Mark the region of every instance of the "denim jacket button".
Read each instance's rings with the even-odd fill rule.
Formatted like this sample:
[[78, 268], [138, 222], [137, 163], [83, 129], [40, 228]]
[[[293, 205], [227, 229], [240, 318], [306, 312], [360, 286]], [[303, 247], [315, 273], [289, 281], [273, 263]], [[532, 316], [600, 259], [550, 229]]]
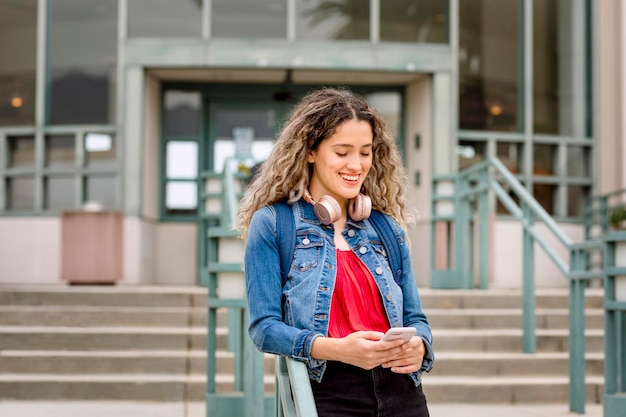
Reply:
[[388, 294], [386, 297], [386, 298], [388, 301], [392, 301], [393, 297], [392, 294]]
[[354, 237], [356, 233], [353, 229], [350, 229], [348, 232], [348, 236], [350, 237]]
[[308, 238], [304, 238], [302, 242], [302, 244], [307, 245], [311, 244], [310, 243], [310, 240]]
[[367, 248], [363, 246], [363, 247], [360, 248], [359, 251], [361, 254], [365, 254], [367, 252]]
[[379, 275], [383, 273], [383, 269], [381, 267], [377, 267], [375, 271], [377, 275], [378, 274]]

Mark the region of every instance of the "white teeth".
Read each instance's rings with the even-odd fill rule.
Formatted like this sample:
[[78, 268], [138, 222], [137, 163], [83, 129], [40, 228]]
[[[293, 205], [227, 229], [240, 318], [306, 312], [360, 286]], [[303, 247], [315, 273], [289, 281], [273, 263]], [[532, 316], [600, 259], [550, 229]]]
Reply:
[[341, 175], [342, 178], [349, 181], [357, 181], [359, 177], [358, 176], [358, 175], [355, 176]]

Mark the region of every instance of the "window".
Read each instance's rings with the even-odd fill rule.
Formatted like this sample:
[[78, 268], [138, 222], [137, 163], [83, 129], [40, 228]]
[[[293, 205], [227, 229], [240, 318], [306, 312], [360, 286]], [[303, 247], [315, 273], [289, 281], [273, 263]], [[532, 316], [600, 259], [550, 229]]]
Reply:
[[554, 0], [534, 0], [533, 5], [533, 115], [535, 133], [577, 136], [585, 136], [584, 93], [585, 84], [584, 71], [577, 62], [583, 62], [584, 49], [580, 47], [584, 42], [583, 34], [576, 33], [576, 22], [563, 16], [573, 16], [574, 3]]
[[35, 162], [35, 141], [34, 136], [10, 136], [7, 138], [8, 146], [8, 157], [7, 166], [10, 168], [22, 167], [27, 168], [34, 168]]
[[[590, 18], [586, 2], [566, 2], [554, 0], [533, 0], [531, 4], [517, 0], [464, 0], [459, 3], [460, 42], [458, 59], [459, 71], [459, 171], [485, 158], [497, 157], [527, 186], [541, 206], [550, 214], [563, 221], [582, 216], [582, 200], [591, 193], [593, 184], [591, 165], [593, 144], [589, 139], [590, 125], [590, 107], [588, 89], [589, 48], [587, 34]], [[525, 7], [532, 7], [532, 22], [525, 22], [532, 30], [533, 44], [526, 49], [520, 36]], [[522, 89], [524, 74], [523, 57], [532, 52], [532, 91]], [[527, 106], [533, 124], [524, 132], [523, 115]], [[500, 203], [497, 213], [508, 214]]]
[[164, 106], [164, 169], [165, 173], [163, 193], [164, 197], [164, 215], [191, 216], [196, 216], [198, 208], [199, 145], [200, 141], [203, 110], [202, 103], [202, 94], [198, 91], [189, 91], [172, 89], [165, 91], [163, 100]]
[[202, 2], [195, 0], [130, 0], [128, 3], [128, 37], [201, 37], [202, 33]]
[[32, 211], [35, 209], [34, 204], [35, 199], [34, 195], [34, 178], [25, 176], [14, 176], [6, 179], [5, 187], [6, 193], [7, 211]]
[[448, 43], [448, 2], [439, 0], [385, 0], [380, 2], [381, 15], [380, 20], [380, 40], [391, 42], [434, 43]]
[[298, 0], [297, 4], [296, 35], [297, 39], [309, 39], [326, 40], [330, 39], [345, 40], [370, 40], [370, 1], [353, 1], [349, 2], [339, 1], [307, 0]]
[[165, 207], [168, 214], [196, 214], [198, 206], [198, 191], [197, 187], [198, 171], [198, 143], [187, 141], [169, 141], [166, 146], [166, 160], [165, 162], [166, 168]]
[[36, 44], [37, 0], [0, 0], [0, 126], [34, 125], [35, 99]]
[[49, 124], [110, 124], [114, 122], [115, 110], [116, 67], [117, 57], [117, 0], [100, 0], [96, 2], [67, 0], [51, 0], [49, 4], [48, 71], [49, 104], [47, 119]]
[[519, 69], [521, 64], [519, 59], [521, 42], [519, 26], [520, 16], [520, 0], [464, 0], [459, 2], [460, 12], [459, 20], [460, 28], [458, 60], [459, 70], [459, 125], [461, 129], [474, 130], [507, 131], [520, 131], [522, 127], [520, 120], [519, 96], [520, 92], [520, 76]]
[[276, 38], [285, 39], [287, 35], [287, 0], [212, 0], [212, 19], [211, 24], [213, 37], [220, 38]]
[[[79, 208], [87, 201], [97, 202], [104, 208], [114, 209], [119, 207], [117, 195], [117, 176], [118, 164], [115, 149], [115, 138], [113, 134], [102, 132], [69, 132], [45, 135], [39, 144], [34, 135], [0, 135], [0, 140], [4, 140], [4, 144], [7, 154], [3, 161], [5, 169], [0, 171], [0, 181], [4, 181], [4, 209], [8, 212], [42, 212], [57, 213], [63, 210]], [[41, 154], [44, 158], [36, 159], [35, 154]], [[42, 150], [36, 150], [37, 146], [42, 146]]]

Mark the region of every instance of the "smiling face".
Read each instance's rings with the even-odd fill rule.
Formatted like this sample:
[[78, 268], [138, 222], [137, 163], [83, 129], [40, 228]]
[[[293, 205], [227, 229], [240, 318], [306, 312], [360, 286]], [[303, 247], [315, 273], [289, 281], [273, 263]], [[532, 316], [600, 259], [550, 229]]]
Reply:
[[334, 134], [323, 140], [315, 151], [311, 151], [307, 159], [308, 162], [313, 164], [313, 172], [309, 186], [309, 190], [314, 200], [318, 201], [323, 195], [328, 195], [337, 200], [345, 214], [348, 199], [356, 197], [359, 193], [362, 185], [372, 165], [373, 157], [373, 133], [369, 122], [351, 119], [338, 126]]

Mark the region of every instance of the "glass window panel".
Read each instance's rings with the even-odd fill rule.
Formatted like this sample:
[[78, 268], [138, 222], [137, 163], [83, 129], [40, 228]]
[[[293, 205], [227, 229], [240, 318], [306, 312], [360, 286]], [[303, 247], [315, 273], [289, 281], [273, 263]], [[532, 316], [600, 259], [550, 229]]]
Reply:
[[197, 178], [198, 174], [198, 144], [194, 142], [168, 142], [166, 146], [166, 177], [170, 179], [188, 179]]
[[35, 98], [36, 44], [37, 0], [0, 0], [0, 126], [15, 125], [34, 125]]
[[202, 2], [197, 0], [130, 0], [128, 8], [128, 37], [201, 37], [202, 33]]
[[464, 141], [459, 141], [459, 144], [457, 148], [459, 170], [461, 170], [481, 162], [486, 159], [486, 142]]
[[194, 91], [188, 91], [168, 90], [165, 94], [164, 104], [165, 106], [165, 115], [166, 135], [170, 137], [198, 137], [201, 118], [201, 93]]
[[533, 173], [538, 176], [547, 175], [556, 175], [557, 159], [557, 145], [535, 144], [533, 148], [534, 158], [534, 168]]
[[520, 6], [519, 0], [464, 0], [459, 2], [460, 13], [459, 60], [459, 125], [461, 129], [508, 131], [521, 131], [519, 100], [520, 70], [521, 64], [519, 58], [521, 41], [519, 36]]
[[380, 92], [378, 93], [374, 93], [367, 95], [367, 100], [372, 106], [376, 108], [387, 124], [395, 138], [398, 139], [401, 132], [401, 122], [402, 98], [400, 92]]
[[85, 180], [86, 201], [99, 203], [104, 208], [116, 208], [116, 178], [112, 176], [88, 176]]
[[91, 133], [86, 135], [84, 143], [85, 147], [85, 152], [86, 166], [89, 168], [114, 169], [117, 167], [115, 145], [115, 139], [113, 135], [107, 134], [95, 134]]
[[534, 133], [584, 136], [585, 131], [584, 103], [584, 80], [580, 75], [585, 69], [577, 65], [580, 54], [586, 53], [578, 41], [579, 35], [575, 34], [572, 20], [577, 3], [557, 0], [534, 0], [533, 7], [533, 109]]
[[44, 182], [44, 209], [55, 211], [72, 208], [75, 206], [74, 201], [75, 181], [75, 177], [58, 177], [47, 177]]
[[46, 163], [46, 167], [61, 167], [68, 168], [74, 166], [75, 156], [75, 147], [74, 143], [75, 139], [74, 135], [65, 135], [63, 136], [46, 136], [45, 139], [46, 147], [45, 145]]
[[505, 143], [501, 142], [496, 144], [496, 150], [497, 156], [503, 163], [512, 173], [517, 174], [521, 173], [522, 165], [523, 149], [523, 145], [518, 143]]
[[380, 23], [380, 40], [385, 41], [429, 43], [448, 43], [448, 2], [439, 0], [385, 0], [380, 3], [381, 14]]
[[276, 114], [274, 110], [262, 109], [244, 109], [240, 110], [230, 109], [222, 109], [217, 111], [215, 119], [217, 138], [214, 144], [213, 161], [213, 169], [217, 172], [222, 172], [224, 163], [227, 158], [235, 155], [244, 156], [249, 156], [255, 161], [264, 161], [268, 156], [273, 146], [276, 120]]
[[115, 113], [115, 97], [117, 62], [117, 0], [82, 1], [68, 0], [50, 0], [50, 7], [48, 43], [48, 72], [49, 98], [48, 119], [50, 124], [113, 124]]
[[195, 210], [197, 207], [197, 183], [189, 181], [168, 181], [166, 185], [166, 196], [165, 203], [166, 209], [181, 210]]
[[244, 127], [249, 127], [253, 129], [254, 133], [254, 139], [272, 139], [274, 135], [275, 121], [276, 119], [274, 110], [262, 109], [257, 110], [219, 110], [216, 117], [217, 134], [219, 138], [232, 138], [234, 129]]
[[583, 146], [567, 146], [567, 176], [576, 177], [591, 177], [591, 172], [590, 166], [591, 160], [591, 152], [589, 147]]
[[287, 38], [287, 0], [212, 0], [212, 36], [226, 38]]
[[590, 195], [590, 187], [582, 186], [569, 186], [568, 190], [567, 217], [583, 217], [583, 203], [586, 198]]
[[17, 167], [34, 167], [35, 163], [35, 140], [33, 136], [18, 137], [7, 137], [8, 151], [8, 158], [7, 165], [12, 168]]
[[6, 179], [6, 195], [7, 209], [15, 211], [30, 211], [34, 210], [34, 179], [29, 177], [27, 178], [15, 177]]
[[540, 204], [549, 214], [554, 215], [555, 213], [555, 197], [557, 189], [557, 185], [547, 184], [534, 184], [533, 189], [533, 194], [535, 198]]
[[296, 35], [298, 39], [319, 39], [324, 40], [328, 39], [349, 40], [369, 40], [370, 1], [359, 1], [337, 0], [333, 1], [319, 0], [297, 0], [297, 12]]

